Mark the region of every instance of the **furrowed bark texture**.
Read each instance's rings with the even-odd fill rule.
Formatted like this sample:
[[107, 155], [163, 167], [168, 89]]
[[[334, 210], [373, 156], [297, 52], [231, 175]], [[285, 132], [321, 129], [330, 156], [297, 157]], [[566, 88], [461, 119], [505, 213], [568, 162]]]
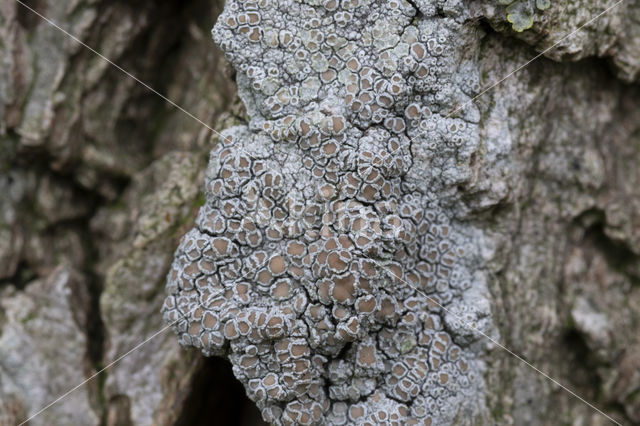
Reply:
[[[226, 424], [269, 422], [382, 423], [381, 413], [427, 424], [607, 424], [606, 419], [428, 301], [432, 297], [624, 424], [640, 423], [640, 85], [640, 3], [625, 2], [476, 100], [474, 96], [615, 3], [589, 0], [574, 2], [423, 1], [227, 2], [32, 1], [28, 4], [216, 129], [227, 129], [225, 142], [16, 3], [8, 0], [0, 8], [0, 424], [16, 424], [165, 326], [161, 313], [182, 320], [176, 326], [183, 349], [170, 331], [160, 335], [31, 421], [35, 424], [205, 424], [214, 415]], [[229, 243], [207, 263], [205, 254], [188, 254], [200, 241], [215, 249]], [[292, 219], [299, 210], [300, 235], [291, 225], [272, 227], [279, 214]], [[226, 199], [246, 209], [235, 225], [237, 209], [225, 214]], [[445, 242], [465, 252], [447, 258]], [[222, 12], [214, 34], [228, 61], [208, 33]], [[224, 216], [225, 229], [215, 227], [216, 210]], [[367, 156], [389, 151], [377, 164]], [[355, 218], [340, 222], [348, 210], [353, 207]], [[239, 278], [238, 271], [266, 272]], [[244, 160], [255, 168], [242, 176]], [[215, 304], [201, 295], [218, 294]], [[263, 209], [273, 213], [261, 222]]]

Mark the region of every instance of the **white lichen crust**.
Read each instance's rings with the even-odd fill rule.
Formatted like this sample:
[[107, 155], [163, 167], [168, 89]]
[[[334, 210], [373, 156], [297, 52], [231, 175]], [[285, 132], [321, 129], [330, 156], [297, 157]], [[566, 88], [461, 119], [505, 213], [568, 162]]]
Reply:
[[[207, 199], [199, 214], [196, 228], [185, 234], [168, 277], [164, 319], [173, 326], [183, 345], [199, 347], [207, 355], [228, 356], [235, 374], [271, 424], [451, 424], [455, 418], [472, 418], [481, 404], [483, 383], [476, 336], [465, 323], [488, 329], [490, 321], [487, 305], [468, 295], [481, 285], [471, 230], [455, 220], [451, 204], [442, 202], [444, 193], [471, 178], [470, 162], [477, 145], [478, 112], [473, 105], [448, 118], [448, 112], [467, 101], [480, 89], [475, 69], [460, 57], [457, 36], [463, 29], [462, 5], [455, 2], [419, 2], [420, 11], [403, 0], [251, 1], [229, 0], [212, 34], [238, 72], [239, 89], [251, 118], [249, 125], [227, 129], [211, 155], [206, 186]], [[459, 64], [460, 74], [450, 74]]]

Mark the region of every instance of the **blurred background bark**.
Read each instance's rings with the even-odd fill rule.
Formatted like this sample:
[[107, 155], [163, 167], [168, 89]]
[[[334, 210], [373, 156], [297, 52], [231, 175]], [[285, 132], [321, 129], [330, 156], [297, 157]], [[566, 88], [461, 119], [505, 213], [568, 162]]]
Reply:
[[[163, 298], [165, 277], [180, 236], [191, 226], [202, 199], [203, 173], [215, 135], [12, 0], [0, 3], [0, 425], [18, 423], [164, 327], [159, 312]], [[617, 23], [631, 42], [616, 51], [586, 39], [581, 54], [541, 59], [479, 100], [485, 145], [474, 166], [478, 177], [466, 187], [471, 220], [492, 236], [494, 251], [485, 255], [493, 275], [494, 316], [505, 345], [625, 422], [640, 422], [640, 110], [637, 49], [638, 6], [629, 6], [624, 12], [630, 20]], [[217, 130], [246, 119], [235, 89], [233, 74], [208, 34], [223, 5], [223, 1], [30, 0], [28, 4]], [[166, 331], [37, 417], [29, 424], [180, 425], [259, 423], [260, 416], [224, 361], [179, 348], [173, 333]], [[497, 348], [487, 360], [487, 417], [500, 424], [602, 424], [597, 414]], [[548, 45], [550, 31], [532, 31], [516, 39], [506, 33], [511, 30], [501, 17], [477, 6], [485, 18], [476, 23], [483, 44], [478, 56], [486, 83], [498, 80]], [[603, 44], [608, 31], [591, 34]], [[499, 154], [489, 146], [505, 146]]]
[[[177, 243], [203, 200], [200, 192], [212, 136], [211, 132], [14, 1], [3, 1], [0, 7], [0, 283], [0, 424], [16, 424], [165, 326], [158, 313], [164, 296], [164, 278]], [[210, 29], [222, 7], [222, 2], [201, 0], [160, 2], [150, 1], [33, 1], [26, 3], [207, 123], [220, 127], [242, 119], [231, 72], [210, 39]], [[30, 424], [174, 424], [178, 425], [209, 424], [207, 412], [223, 424], [254, 424], [259, 416], [224, 360], [203, 358], [198, 352], [182, 350], [169, 330], [34, 419]]]

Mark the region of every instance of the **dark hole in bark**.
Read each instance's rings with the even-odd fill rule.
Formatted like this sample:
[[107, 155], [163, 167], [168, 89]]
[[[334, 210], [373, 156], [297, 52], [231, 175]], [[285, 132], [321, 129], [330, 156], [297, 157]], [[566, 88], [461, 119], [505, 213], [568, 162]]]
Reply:
[[16, 267], [15, 270], [11, 276], [1, 279], [0, 280], [0, 289], [5, 285], [10, 285], [14, 286], [17, 290], [24, 290], [29, 282], [37, 278], [37, 274], [25, 260], [21, 260]]
[[625, 275], [631, 280], [632, 284], [636, 285], [640, 284], [640, 270], [637, 266], [637, 259], [638, 257], [624, 241], [615, 240], [608, 235], [605, 229], [606, 218], [605, 217], [605, 212], [600, 209], [590, 209], [582, 214], [573, 221], [585, 229], [582, 244], [590, 246], [596, 249], [606, 258], [607, 262], [612, 269]]
[[597, 396], [597, 390], [601, 388], [601, 380], [596, 369], [598, 365], [594, 358], [594, 355], [586, 343], [583, 337], [578, 330], [572, 328], [566, 331], [563, 337], [563, 344], [566, 349], [566, 356], [567, 364], [570, 368], [569, 376], [567, 381], [580, 389], [585, 389], [588, 398], [595, 399]]
[[253, 402], [248, 398], [242, 385], [233, 375], [231, 364], [225, 359], [214, 357], [202, 358], [202, 366], [191, 385], [191, 390], [185, 401], [180, 418], [175, 422], [175, 426], [208, 426], [214, 424], [218, 426], [243, 426], [266, 425], [263, 421], [260, 412]]
[[590, 241], [595, 247], [599, 249], [606, 258], [609, 264], [613, 269], [629, 276], [636, 284], [640, 279], [637, 275], [637, 267], [636, 269], [637, 256], [631, 250], [631, 249], [622, 242], [614, 240], [607, 235], [603, 223], [597, 223], [586, 230], [585, 235], [585, 240]]

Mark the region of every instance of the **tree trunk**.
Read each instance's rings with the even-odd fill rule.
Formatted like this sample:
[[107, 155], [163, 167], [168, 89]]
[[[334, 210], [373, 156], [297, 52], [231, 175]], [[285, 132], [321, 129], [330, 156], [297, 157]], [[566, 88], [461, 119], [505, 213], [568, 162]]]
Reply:
[[[0, 4], [0, 401], [0, 424], [19, 424], [87, 378], [91, 380], [31, 420], [28, 424], [165, 425], [250, 424], [318, 419], [320, 423], [354, 423], [360, 410], [375, 423], [378, 410], [428, 424], [606, 424], [608, 419], [525, 364], [524, 359], [623, 424], [640, 423], [640, 55], [640, 3], [628, 0], [609, 11], [598, 1], [558, 2], [543, 10], [533, 0], [409, 1], [298, 2], [182, 1], [27, 1], [28, 5], [212, 127], [213, 132], [13, 0]], [[189, 284], [172, 277], [200, 261], [185, 260], [194, 234], [212, 246], [221, 238], [240, 249], [216, 257], [217, 276], [225, 277], [233, 261], [246, 266], [259, 251], [273, 260], [266, 285], [260, 276], [222, 280], [233, 301], [211, 311], [220, 316], [219, 342], [203, 342], [199, 318], [178, 305], [190, 295]], [[289, 198], [281, 210], [291, 218], [297, 205], [314, 211], [300, 235], [270, 237], [271, 218], [256, 245], [229, 227], [255, 218], [249, 191], [230, 189], [237, 177], [241, 188], [257, 187]], [[303, 392], [287, 384], [274, 348], [292, 339], [309, 351]], [[282, 335], [264, 326], [255, 340], [228, 334], [254, 308], [291, 322]], [[319, 249], [299, 264], [279, 251], [300, 240], [305, 251], [333, 238], [348, 237], [354, 243], [323, 266]], [[373, 244], [360, 247], [354, 228], [341, 228], [334, 210], [337, 201], [356, 203], [360, 212], [352, 220], [365, 220]], [[248, 210], [236, 218], [229, 214], [224, 231], [209, 230], [205, 224], [231, 198]], [[255, 170], [241, 177], [241, 160], [226, 169], [225, 155], [261, 165], [284, 182], [278, 188]], [[365, 167], [361, 157], [387, 149], [393, 165]], [[366, 92], [382, 119], [351, 106]], [[256, 378], [265, 384], [275, 370], [280, 394], [252, 386]], [[306, 121], [318, 127], [323, 155], [303, 129]], [[280, 274], [292, 281], [290, 301], [280, 299]], [[262, 352], [254, 372], [243, 366], [253, 347]], [[463, 249], [449, 265], [443, 242]], [[366, 189], [373, 171], [383, 176], [380, 188]], [[249, 281], [249, 303], [243, 302], [237, 284]], [[374, 314], [364, 314], [359, 304], [375, 299]], [[466, 373], [442, 367], [460, 368], [451, 348], [458, 350]], [[213, 35], [228, 59], [211, 40], [210, 29], [222, 13]], [[315, 334], [325, 319], [333, 333]], [[359, 182], [349, 194], [347, 173]], [[350, 284], [342, 265], [360, 281]], [[398, 139], [397, 153], [386, 144]], [[448, 353], [434, 355], [440, 343]], [[217, 176], [226, 189], [215, 190]]]

